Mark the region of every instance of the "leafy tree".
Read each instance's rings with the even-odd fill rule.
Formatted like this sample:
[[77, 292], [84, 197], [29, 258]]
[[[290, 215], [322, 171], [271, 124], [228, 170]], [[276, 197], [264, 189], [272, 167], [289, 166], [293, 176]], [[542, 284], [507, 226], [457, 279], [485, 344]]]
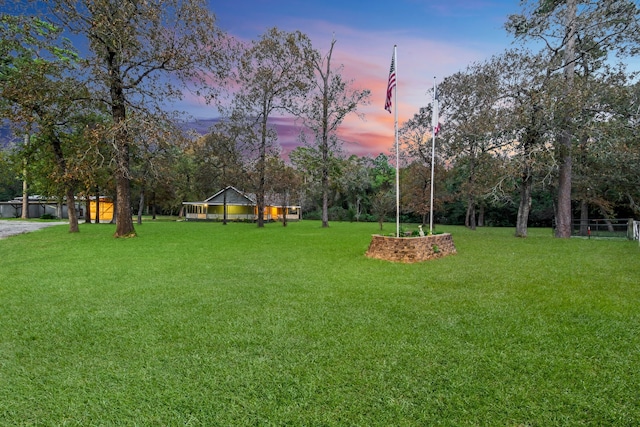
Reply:
[[241, 142], [236, 128], [221, 122], [212, 128], [211, 132], [198, 140], [193, 149], [193, 154], [196, 160], [195, 180], [204, 187], [199, 191], [200, 197], [209, 196], [223, 187], [230, 185], [240, 188], [244, 188], [248, 185], [243, 156]]
[[[304, 145], [295, 148], [289, 154], [289, 158], [291, 163], [298, 171], [302, 176], [304, 183], [303, 196], [303, 210], [315, 210], [319, 208], [317, 202], [318, 200], [322, 200], [321, 175], [321, 171], [317, 167], [317, 160], [319, 156], [317, 149]], [[336, 171], [338, 167], [337, 164], [338, 158], [334, 156], [335, 163], [332, 164], [331, 170]]]
[[393, 209], [395, 205], [394, 189], [395, 175], [395, 169], [389, 164], [388, 157], [381, 153], [373, 160], [373, 166], [371, 170], [372, 178], [372, 190], [371, 205], [372, 213], [377, 217], [380, 228], [382, 230], [384, 221], [386, 217]]
[[582, 232], [586, 235], [586, 220], [593, 209], [606, 219], [614, 216], [617, 207], [622, 204], [629, 206], [633, 212], [634, 202], [639, 193], [637, 188], [639, 143], [637, 137], [637, 84], [631, 85], [628, 73], [620, 70], [591, 81], [591, 86], [581, 89], [585, 97], [589, 94], [590, 102], [585, 104], [588, 108], [582, 113], [579, 142], [576, 148], [574, 175], [574, 194], [580, 205]]
[[21, 188], [21, 184], [17, 178], [17, 173], [14, 162], [12, 161], [10, 150], [6, 148], [4, 149], [0, 149], [0, 201], [11, 200], [20, 194]]
[[[241, 189], [249, 187], [247, 165], [245, 165], [243, 137], [245, 130], [238, 126], [232, 121], [222, 121], [215, 124], [209, 133], [193, 142], [188, 151], [194, 165], [192, 175], [196, 189], [197, 198], [202, 199], [213, 194], [222, 188], [232, 185]], [[226, 192], [223, 213], [223, 224], [227, 224], [226, 211]]]
[[576, 85], [576, 64], [580, 62], [591, 69], [595, 68], [602, 63], [602, 57], [610, 52], [621, 54], [637, 51], [639, 39], [638, 19], [640, 11], [635, 1], [623, 0], [605, 0], [596, 2], [575, 0], [530, 0], [522, 3], [525, 10], [520, 14], [510, 16], [507, 27], [517, 38], [542, 41], [546, 52], [550, 57], [548, 73], [562, 72], [563, 81], [562, 92], [557, 94], [556, 107], [557, 126], [555, 147], [558, 164], [558, 182], [556, 224], [556, 237], [567, 238], [571, 236], [572, 209], [571, 210], [572, 189], [573, 146], [578, 136], [574, 117], [584, 108], [580, 101], [580, 92]]
[[369, 195], [372, 184], [370, 174], [371, 162], [369, 157], [360, 157], [352, 155], [341, 161], [339, 169], [333, 167], [332, 170], [341, 171], [335, 174], [336, 186], [346, 200], [346, 204], [349, 210], [350, 219], [355, 218], [356, 221], [360, 221], [360, 217], [366, 212], [369, 205]]
[[345, 80], [341, 74], [342, 66], [336, 67], [332, 66], [331, 60], [336, 41], [334, 38], [327, 53], [323, 56], [317, 52], [311, 57], [315, 78], [312, 83], [312, 90], [300, 114], [304, 117], [306, 128], [310, 130], [314, 136], [313, 145], [317, 150], [318, 157], [314, 165], [320, 172], [320, 183], [322, 190], [322, 227], [329, 227], [328, 206], [331, 166], [333, 162], [332, 158], [340, 148], [340, 141], [337, 136], [337, 130], [348, 115], [356, 112], [358, 107], [368, 102], [370, 91], [352, 88], [352, 81]]
[[489, 191], [493, 183], [484, 179], [483, 171], [489, 172], [495, 155], [502, 150], [508, 150], [513, 142], [513, 135], [504, 129], [503, 122], [508, 106], [502, 102], [499, 83], [500, 69], [489, 63], [478, 63], [468, 67], [466, 71], [457, 73], [446, 78], [439, 86], [441, 111], [447, 120], [447, 125], [439, 135], [447, 155], [454, 164], [462, 166], [466, 172], [466, 182], [461, 188], [467, 203], [467, 210], [465, 224], [473, 230], [476, 226], [476, 209], [481, 197]]
[[141, 2], [132, 0], [117, 1], [111, 0], [57, 0], [50, 2], [49, 16], [74, 34], [87, 40], [90, 51], [86, 64], [87, 80], [92, 86], [95, 101], [100, 102], [110, 113], [112, 121], [110, 132], [113, 141], [117, 203], [116, 237], [135, 236], [131, 212], [131, 159], [133, 142], [129, 118], [132, 111], [153, 111], [155, 116], [160, 115], [168, 101], [181, 97], [183, 87], [191, 87], [199, 93], [199, 88], [205, 87], [206, 79], [226, 73], [226, 48], [222, 34], [216, 26], [214, 16], [208, 11], [207, 4], [200, 0], [154, 0]]
[[272, 27], [257, 41], [253, 42], [243, 53], [240, 59], [237, 78], [239, 87], [233, 102], [233, 110], [228, 119], [236, 126], [244, 126], [246, 130], [244, 136], [245, 142], [252, 147], [254, 156], [251, 160], [255, 172], [254, 189], [256, 193], [258, 212], [257, 227], [264, 227], [265, 194], [267, 189], [267, 179], [266, 160], [272, 154], [277, 154], [275, 143], [277, 139], [277, 130], [270, 126], [269, 118], [279, 112], [293, 112], [295, 106], [308, 91], [312, 80], [313, 70], [311, 61], [313, 53], [310, 41], [307, 36], [298, 31], [287, 33]]
[[181, 177], [173, 166], [182, 154], [181, 148], [185, 145], [185, 134], [172, 122], [161, 122], [156, 118], [140, 115], [134, 113], [131, 118], [133, 123], [129, 126], [130, 136], [136, 143], [132, 150], [133, 167], [131, 171], [134, 181], [139, 187], [138, 224], [140, 224], [145, 202], [145, 197], [148, 192], [151, 200], [152, 213], [154, 220], [156, 213], [155, 209], [160, 199], [171, 210], [177, 205], [181, 205], [182, 200], [178, 200], [173, 196], [175, 188], [179, 184]]
[[[68, 76], [77, 62], [77, 56], [66, 39], [61, 39], [61, 29], [41, 19], [3, 14], [0, 17], [0, 49], [3, 59], [0, 65], [0, 110], [3, 116], [9, 118], [15, 127], [26, 133], [37, 132], [39, 144], [34, 147], [23, 147], [31, 149], [46, 149], [51, 156], [51, 164], [39, 169], [53, 170], [49, 178], [58, 185], [58, 190], [51, 191], [63, 193], [67, 200], [70, 232], [78, 232], [78, 222], [75, 206], [75, 189], [78, 179], [70, 159], [71, 129], [78, 124], [82, 115], [80, 100], [87, 97], [86, 89], [73, 77]], [[41, 157], [40, 162], [47, 162], [47, 155]], [[23, 204], [23, 213], [27, 210]]]
[[493, 67], [502, 71], [499, 75], [500, 100], [508, 106], [503, 111], [503, 128], [505, 133], [513, 136], [514, 143], [507, 154], [508, 159], [504, 165], [503, 172], [499, 178], [499, 186], [494, 188], [494, 199], [509, 201], [512, 196], [512, 186], [518, 193], [518, 209], [515, 236], [526, 237], [534, 187], [545, 176], [551, 174], [553, 167], [548, 155], [552, 137], [552, 107], [554, 99], [547, 89], [557, 83], [557, 79], [547, 74], [548, 64], [546, 57], [526, 50], [521, 51], [514, 49], [494, 57], [489, 60]]

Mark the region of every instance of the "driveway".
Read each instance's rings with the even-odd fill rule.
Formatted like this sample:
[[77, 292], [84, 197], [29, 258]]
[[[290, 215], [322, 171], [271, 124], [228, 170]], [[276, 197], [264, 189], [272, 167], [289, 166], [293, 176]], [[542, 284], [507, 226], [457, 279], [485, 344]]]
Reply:
[[0, 220], [0, 239], [15, 235], [20, 234], [26, 233], [38, 230], [47, 227], [59, 225], [68, 224], [67, 222], [41, 222], [19, 221], [13, 221], [15, 220], [8, 221], [4, 220]]

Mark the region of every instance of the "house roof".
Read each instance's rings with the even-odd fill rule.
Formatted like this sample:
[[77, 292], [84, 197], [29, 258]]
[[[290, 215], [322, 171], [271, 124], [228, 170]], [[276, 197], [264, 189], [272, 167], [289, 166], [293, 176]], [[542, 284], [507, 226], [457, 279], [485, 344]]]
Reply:
[[[226, 194], [226, 205], [257, 206], [256, 195], [252, 193], [245, 193], [232, 186], [228, 186], [201, 202], [183, 202], [183, 205], [210, 205], [214, 206], [219, 205], [224, 205], [225, 201], [224, 199]], [[273, 195], [266, 195], [265, 200], [265, 206], [281, 206]], [[300, 208], [300, 205], [292, 205], [290, 204], [286, 207], [293, 208]]]
[[211, 205], [224, 205], [225, 192], [226, 194], [226, 204], [252, 206], [256, 205], [255, 199], [232, 186], [228, 186], [210, 197], [204, 200], [204, 203]]

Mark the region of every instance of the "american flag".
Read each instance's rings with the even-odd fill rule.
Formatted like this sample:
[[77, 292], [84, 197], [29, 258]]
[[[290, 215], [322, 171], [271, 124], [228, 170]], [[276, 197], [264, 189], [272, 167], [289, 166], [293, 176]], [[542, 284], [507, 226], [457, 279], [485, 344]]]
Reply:
[[393, 90], [396, 85], [396, 79], [395, 56], [395, 47], [394, 49], [394, 53], [392, 56], [390, 71], [389, 75], [387, 91], [385, 105], [385, 109], [391, 114], [392, 100], [392, 96]]

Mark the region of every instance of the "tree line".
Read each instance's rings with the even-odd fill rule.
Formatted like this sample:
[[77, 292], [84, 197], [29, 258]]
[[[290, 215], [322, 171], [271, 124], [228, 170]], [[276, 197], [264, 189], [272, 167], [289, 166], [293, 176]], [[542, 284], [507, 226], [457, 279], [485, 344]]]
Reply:
[[[384, 221], [394, 209], [394, 168], [384, 154], [374, 157], [345, 156], [338, 130], [344, 119], [369, 102], [370, 92], [343, 76], [343, 67], [332, 63], [335, 38], [325, 53], [314, 48], [309, 37], [300, 31], [286, 32], [272, 27], [255, 41], [242, 42], [221, 31], [206, 3], [200, 0], [138, 1], [87, 1], [56, 0], [49, 2], [14, 2], [6, 6], [0, 20], [0, 113], [24, 139], [0, 153], [0, 190], [11, 196], [21, 193], [21, 181], [28, 181], [31, 191], [73, 200], [77, 196], [113, 194], [116, 201], [116, 238], [136, 235], [132, 217], [137, 205], [139, 220], [146, 205], [176, 213], [184, 200], [201, 200], [229, 184], [257, 195], [259, 227], [264, 225], [263, 210], [268, 195], [277, 195], [283, 205], [300, 199], [306, 212], [328, 226], [331, 219]], [[434, 210], [438, 222], [464, 222], [470, 229], [486, 223], [516, 226], [516, 236], [526, 237], [528, 225], [555, 223], [557, 237], [570, 237], [573, 217], [633, 215], [640, 211], [640, 142], [638, 138], [639, 87], [636, 73], [625, 69], [626, 59], [637, 56], [639, 44], [638, 7], [631, 1], [530, 0], [522, 3], [522, 13], [511, 15], [505, 25], [517, 46], [447, 77], [437, 86], [441, 127], [436, 139]], [[401, 125], [401, 206], [405, 220], [426, 222], [430, 207], [432, 120], [433, 107], [430, 103]], [[195, 137], [186, 132], [168, 106], [190, 92], [211, 102], [222, 115], [206, 135]], [[274, 119], [294, 116], [302, 128], [299, 147], [290, 152], [288, 163], [282, 159]], [[78, 231], [78, 220], [73, 203], [69, 203], [70, 231]]]

